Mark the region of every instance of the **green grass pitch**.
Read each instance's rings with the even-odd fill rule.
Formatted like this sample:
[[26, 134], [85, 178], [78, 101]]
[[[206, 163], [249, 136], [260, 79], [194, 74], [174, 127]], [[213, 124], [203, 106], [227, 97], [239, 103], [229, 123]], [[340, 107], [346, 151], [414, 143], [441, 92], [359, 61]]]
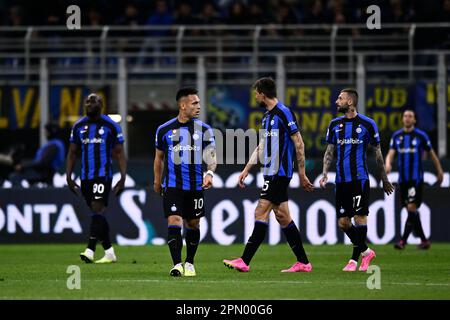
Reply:
[[[275, 300], [292, 299], [296, 300], [305, 299], [450, 299], [450, 244], [435, 244], [427, 251], [421, 251], [411, 244], [403, 251], [395, 251], [391, 245], [381, 246], [370, 246], [377, 251], [377, 258], [372, 262], [381, 269], [381, 289], [368, 289], [366, 283], [371, 274], [359, 272], [345, 273], [341, 271], [350, 256], [352, 248], [344, 245], [326, 246], [306, 246], [306, 250], [313, 265], [313, 272], [309, 274], [302, 273], [286, 274], [279, 271], [288, 267], [294, 262], [294, 256], [286, 244], [274, 246], [262, 245], [251, 264], [250, 273], [241, 273], [223, 266], [222, 259], [240, 256], [244, 245], [221, 246], [210, 244], [200, 244], [195, 261], [197, 273], [195, 278], [173, 278], [169, 276], [171, 261], [167, 246], [125, 247], [114, 246], [119, 260], [116, 264], [105, 265], [83, 264], [78, 255], [84, 249], [83, 245], [48, 244], [44, 245], [0, 245], [0, 299], [169, 299], [173, 300], [240, 299], [268, 299]], [[81, 290], [68, 290], [67, 280], [70, 275], [66, 272], [69, 265], [79, 265], [81, 272]], [[96, 258], [100, 258], [104, 252], [99, 245]]]

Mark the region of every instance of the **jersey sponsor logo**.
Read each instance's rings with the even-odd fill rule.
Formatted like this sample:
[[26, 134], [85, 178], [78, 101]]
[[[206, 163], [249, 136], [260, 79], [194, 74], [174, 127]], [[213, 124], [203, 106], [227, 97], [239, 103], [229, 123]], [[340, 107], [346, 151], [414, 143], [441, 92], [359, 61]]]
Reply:
[[347, 138], [345, 139], [339, 139], [338, 138], [337, 143], [341, 145], [348, 144], [362, 144], [364, 141], [357, 138], [356, 139], [352, 138], [347, 139]]
[[270, 132], [265, 132], [264, 135], [264, 137], [278, 137], [278, 132], [276, 131], [268, 131]]
[[201, 148], [198, 146], [193, 146], [189, 145], [183, 146], [179, 145], [175, 146], [170, 145], [172, 146], [169, 146], [169, 150], [174, 152], [185, 151], [201, 151]]
[[399, 147], [398, 152], [403, 154], [404, 153], [414, 153], [418, 150], [415, 148], [400, 148]]
[[104, 139], [100, 138], [94, 138], [88, 139], [90, 138], [86, 138], [81, 140], [82, 144], [99, 144], [104, 143]]

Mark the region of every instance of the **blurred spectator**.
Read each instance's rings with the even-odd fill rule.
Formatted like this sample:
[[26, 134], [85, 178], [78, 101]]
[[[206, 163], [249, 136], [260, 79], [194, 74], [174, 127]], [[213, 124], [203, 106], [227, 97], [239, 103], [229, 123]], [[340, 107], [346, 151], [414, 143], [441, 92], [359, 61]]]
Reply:
[[[289, 5], [284, 1], [280, 3], [279, 4], [275, 12], [272, 22], [279, 25], [288, 25], [297, 24], [298, 22], [296, 17], [290, 5]], [[295, 30], [289, 29], [279, 29], [278, 31], [277, 29], [277, 34], [283, 36], [293, 35], [295, 32]]]
[[226, 20], [227, 24], [234, 25], [244, 25], [249, 23], [248, 19], [247, 8], [243, 2], [239, 1], [234, 1], [229, 8], [229, 12]]
[[[152, 26], [168, 26], [172, 25], [173, 21], [172, 13], [170, 11], [167, 2], [163, 0], [157, 0], [155, 4], [155, 11], [151, 14], [146, 23], [147, 25]], [[154, 36], [163, 36], [168, 35], [169, 29], [165, 30], [154, 30], [149, 32], [149, 35]]]
[[25, 25], [24, 20], [24, 16], [22, 7], [18, 6], [14, 6], [9, 9], [9, 13], [7, 25], [14, 26], [21, 26]]
[[[205, 25], [216, 25], [223, 24], [223, 20], [218, 11], [213, 1], [209, 1], [204, 4], [204, 5], [199, 16], [200, 24]], [[217, 30], [213, 30], [208, 28], [201, 30], [201, 34], [205, 36], [217, 36], [222, 34], [224, 32]]]
[[264, 13], [263, 8], [257, 2], [253, 2], [250, 4], [249, 11], [249, 16], [248, 20], [250, 24], [255, 25], [262, 24], [266, 24], [270, 21], [268, 19]]
[[117, 19], [116, 19], [115, 23], [119, 25], [132, 26], [136, 26], [141, 25], [143, 24], [143, 20], [142, 16], [137, 7], [134, 3], [127, 3], [125, 6], [123, 15], [122, 15]]
[[[188, 26], [193, 25], [198, 25], [200, 24], [200, 20], [198, 18], [194, 17], [192, 13], [192, 9], [191, 5], [187, 2], [183, 1], [178, 6], [175, 16], [174, 24], [177, 25], [184, 25]], [[185, 33], [187, 35], [196, 35], [200, 34], [200, 30], [196, 29], [189, 28]]]
[[60, 128], [55, 124], [50, 123], [45, 126], [47, 141], [41, 148], [39, 148], [33, 160], [29, 162], [20, 163], [15, 165], [15, 172], [10, 175], [9, 179], [14, 186], [20, 186], [21, 181], [25, 180], [30, 184], [34, 184], [40, 182], [50, 185], [52, 184], [53, 176], [57, 170], [63, 166], [65, 158], [65, 146], [63, 141], [60, 136]]

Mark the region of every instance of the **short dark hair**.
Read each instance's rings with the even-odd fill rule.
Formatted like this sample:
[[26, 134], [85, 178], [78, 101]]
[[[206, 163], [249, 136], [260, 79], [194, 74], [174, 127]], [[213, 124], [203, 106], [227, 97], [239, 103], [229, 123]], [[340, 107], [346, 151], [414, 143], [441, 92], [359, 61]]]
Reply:
[[346, 88], [340, 91], [343, 92], [347, 93], [351, 97], [354, 102], [354, 107], [356, 107], [358, 103], [358, 94], [356, 90], [357, 89], [350, 88]]
[[177, 103], [182, 97], [185, 97], [191, 95], [196, 95], [198, 94], [198, 90], [196, 88], [192, 87], [185, 87], [180, 89], [179, 89], [176, 95], [176, 99]]
[[402, 117], [406, 112], [412, 112], [413, 113], [415, 118], [416, 118], [416, 114], [415, 110], [411, 109], [407, 108], [409, 109], [405, 109], [402, 113]]
[[271, 99], [275, 98], [277, 95], [275, 81], [270, 77], [264, 77], [259, 79], [254, 83], [252, 87], [259, 93], [263, 94], [267, 97]]

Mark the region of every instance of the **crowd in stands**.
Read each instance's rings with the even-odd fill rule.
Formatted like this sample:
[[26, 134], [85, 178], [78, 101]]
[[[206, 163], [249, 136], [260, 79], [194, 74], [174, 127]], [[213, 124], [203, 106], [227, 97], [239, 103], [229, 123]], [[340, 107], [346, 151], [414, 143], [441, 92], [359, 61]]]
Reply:
[[42, 0], [38, 1], [16, 0], [1, 0], [0, 5], [0, 17], [4, 26], [51, 25], [65, 25], [66, 19], [66, 9], [69, 5], [76, 4], [81, 8], [83, 26], [112, 25], [132, 26], [137, 25], [206, 25], [217, 24], [238, 25], [271, 24], [315, 24], [324, 23], [328, 24], [365, 23], [368, 16], [366, 9], [369, 5], [376, 4], [381, 8], [381, 18], [383, 23], [410, 22], [450, 22], [450, 0], [317, 0], [198, 0], [194, 1], [180, 0], [156, 0], [152, 1], [142, 0], [117, 1], [105, 0]]

